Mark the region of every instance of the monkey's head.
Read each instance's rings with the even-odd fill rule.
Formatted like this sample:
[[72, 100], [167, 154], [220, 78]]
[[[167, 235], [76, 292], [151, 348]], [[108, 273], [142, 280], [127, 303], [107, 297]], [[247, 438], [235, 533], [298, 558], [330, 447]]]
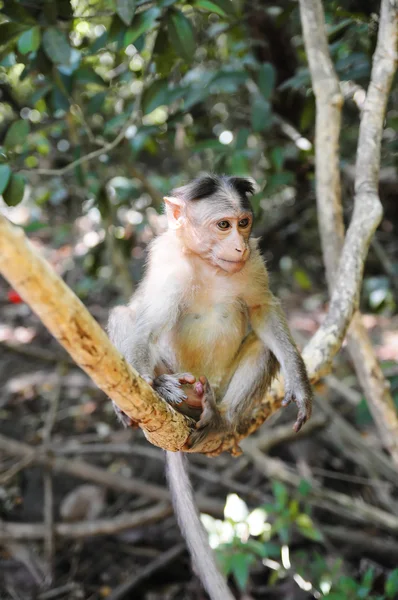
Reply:
[[199, 256], [213, 266], [231, 274], [239, 272], [244, 266], [250, 255], [249, 241], [253, 220], [253, 211], [247, 195], [253, 194], [255, 188], [252, 180], [245, 178], [210, 175], [206, 175], [198, 178], [184, 186], [173, 190], [165, 199], [169, 228], [175, 229], [186, 250]]

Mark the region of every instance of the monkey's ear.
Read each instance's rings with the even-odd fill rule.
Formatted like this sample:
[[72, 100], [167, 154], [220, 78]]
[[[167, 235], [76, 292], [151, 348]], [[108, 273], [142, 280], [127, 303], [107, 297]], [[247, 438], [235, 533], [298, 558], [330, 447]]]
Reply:
[[176, 229], [181, 225], [182, 210], [183, 206], [183, 201], [178, 198], [170, 196], [166, 196], [164, 199], [168, 221], [170, 227]]

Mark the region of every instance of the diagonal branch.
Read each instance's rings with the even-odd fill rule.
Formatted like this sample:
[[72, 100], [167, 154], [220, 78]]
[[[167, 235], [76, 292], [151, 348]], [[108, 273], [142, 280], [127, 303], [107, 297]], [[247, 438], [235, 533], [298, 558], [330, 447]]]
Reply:
[[155, 393], [152, 389], [122, 357], [113, 346], [103, 330], [88, 312], [82, 303], [32, 246], [25, 236], [22, 229], [13, 226], [0, 214], [0, 272], [20, 294], [37, 314], [46, 326], [77, 363], [105, 393], [115, 401], [122, 410], [142, 427], [148, 438], [154, 444], [170, 450], [176, 450], [183, 445], [189, 434], [187, 422], [183, 416], [175, 411]]

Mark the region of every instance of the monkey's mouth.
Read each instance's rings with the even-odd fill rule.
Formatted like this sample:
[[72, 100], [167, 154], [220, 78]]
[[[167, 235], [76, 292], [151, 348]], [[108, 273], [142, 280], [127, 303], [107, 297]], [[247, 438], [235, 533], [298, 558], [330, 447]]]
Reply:
[[247, 261], [245, 260], [236, 261], [219, 258], [218, 261], [219, 261], [219, 265], [224, 271], [232, 273], [236, 273], [241, 271], [244, 267]]
[[219, 258], [220, 261], [231, 264], [236, 265], [242, 265], [246, 263], [246, 260], [240, 260], [236, 261]]

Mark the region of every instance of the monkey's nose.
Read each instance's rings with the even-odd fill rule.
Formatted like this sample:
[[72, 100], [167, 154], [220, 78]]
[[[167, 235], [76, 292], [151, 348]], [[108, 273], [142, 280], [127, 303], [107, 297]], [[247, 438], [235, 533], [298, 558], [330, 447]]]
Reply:
[[239, 248], [235, 248], [237, 252], [242, 253], [243, 253], [243, 249]]

